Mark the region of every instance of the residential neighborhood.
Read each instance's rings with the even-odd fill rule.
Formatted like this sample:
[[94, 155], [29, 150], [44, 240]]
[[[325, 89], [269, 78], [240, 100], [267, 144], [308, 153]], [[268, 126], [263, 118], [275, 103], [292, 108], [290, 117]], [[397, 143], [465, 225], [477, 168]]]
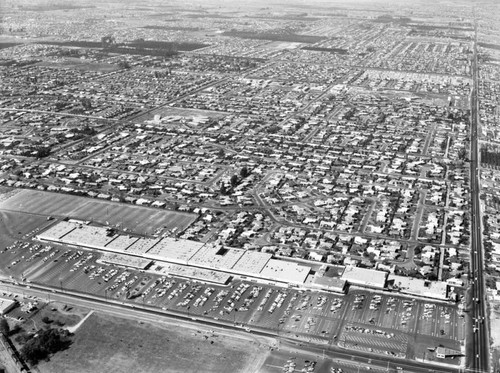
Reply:
[[[6, 0], [0, 30], [0, 230], [0, 258], [5, 268], [1, 275], [9, 286], [33, 288], [63, 297], [73, 293], [140, 312], [158, 312], [174, 317], [271, 334], [281, 343], [299, 343], [312, 350], [327, 345], [327, 354], [345, 351], [368, 360], [379, 351], [400, 371], [398, 361], [411, 362], [408, 371], [427, 361], [430, 368], [493, 370], [500, 367], [500, 261], [500, 139], [500, 51], [497, 5], [433, 2], [396, 4], [386, 1], [321, 4], [230, 4], [223, 2], [113, 3]], [[272, 366], [290, 366], [288, 349], [281, 357], [275, 344], [262, 372], [278, 372]], [[322, 372], [360, 372], [325, 357]], [[8, 296], [4, 293], [11, 328], [23, 317]]]

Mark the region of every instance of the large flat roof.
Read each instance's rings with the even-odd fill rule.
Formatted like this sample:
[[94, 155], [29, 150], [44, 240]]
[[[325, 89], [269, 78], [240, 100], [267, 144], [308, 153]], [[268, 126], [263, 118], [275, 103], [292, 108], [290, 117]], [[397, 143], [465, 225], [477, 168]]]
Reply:
[[298, 284], [303, 284], [305, 281], [311, 269], [310, 267], [302, 266], [294, 262], [285, 261], [285, 260], [270, 259], [266, 265], [260, 273], [261, 277], [267, 278], [275, 281]]
[[345, 280], [351, 284], [378, 288], [383, 289], [385, 286], [386, 280], [388, 273], [371, 269], [355, 267], [347, 266], [342, 274], [341, 279]]
[[203, 267], [207, 267], [227, 271], [231, 270], [245, 252], [244, 250], [223, 247], [216, 245], [206, 245], [199, 249], [189, 261], [189, 265], [193, 265]]
[[199, 242], [186, 240], [181, 240], [165, 237], [147, 252], [148, 255], [157, 259], [165, 261], [170, 261], [178, 263], [187, 264], [190, 259], [205, 245]]
[[154, 273], [166, 275], [179, 276], [181, 277], [219, 284], [224, 284], [228, 282], [231, 277], [229, 274], [213, 270], [193, 267], [169, 263], [161, 262], [157, 262], [149, 271]]
[[447, 283], [442, 281], [431, 281], [409, 277], [401, 276], [390, 274], [388, 280], [389, 281], [393, 282], [393, 286], [398, 288], [400, 292], [425, 297], [437, 299], [446, 300], [447, 298]]
[[317, 276], [309, 276], [307, 284], [313, 287], [328, 290], [344, 293], [345, 289], [346, 281], [342, 279], [333, 277], [320, 276], [316, 275]]
[[110, 242], [117, 237], [116, 235], [110, 236], [106, 236], [106, 228], [92, 226], [86, 225], [76, 224], [76, 228], [63, 236], [62, 239], [65, 242], [80, 245], [84, 244], [90, 247], [99, 248], [103, 248]]
[[244, 253], [237, 262], [232, 268], [234, 272], [239, 273], [255, 276], [259, 274], [269, 261], [272, 257], [272, 254], [253, 251], [245, 251]]
[[[187, 277], [190, 273], [193, 278], [219, 283], [225, 282], [230, 274], [222, 274], [222, 272], [245, 275], [282, 283], [303, 284], [311, 271], [311, 267], [291, 261], [272, 259], [272, 254], [227, 247], [187, 240], [168, 238], [158, 238], [134, 237], [127, 235], [120, 235], [108, 236], [107, 227], [98, 227], [85, 225], [80, 222], [60, 222], [46, 232], [39, 234], [39, 238], [49, 237], [53, 241], [74, 244], [79, 246], [114, 252], [120, 254], [140, 256], [144, 258], [162, 261], [164, 268], [168, 267], [171, 274]], [[104, 256], [106, 260], [129, 266], [142, 266], [144, 262], [113, 256]]]
[[128, 236], [124, 235], [119, 235], [114, 239], [106, 245], [106, 248], [112, 249], [120, 251], [125, 251], [130, 246], [136, 242], [139, 238], [137, 237]]
[[160, 239], [154, 238], [147, 238], [141, 237], [135, 242], [130, 246], [128, 248], [126, 251], [127, 254], [142, 255], [143, 255], [147, 252], [156, 244], [160, 241]]
[[38, 236], [40, 239], [45, 240], [56, 241], [60, 239], [65, 235], [75, 229], [78, 225], [72, 222], [61, 221], [48, 229], [42, 233]]
[[124, 254], [106, 252], [101, 255], [98, 261], [129, 267], [140, 269], [144, 269], [151, 264], [152, 260]]

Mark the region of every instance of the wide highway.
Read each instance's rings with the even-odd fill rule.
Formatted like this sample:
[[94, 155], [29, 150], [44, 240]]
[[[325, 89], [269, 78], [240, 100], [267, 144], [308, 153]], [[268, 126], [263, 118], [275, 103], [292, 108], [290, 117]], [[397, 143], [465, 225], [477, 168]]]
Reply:
[[459, 367], [448, 366], [432, 363], [428, 361], [424, 362], [400, 359], [387, 356], [381, 356], [370, 352], [347, 350], [337, 346], [314, 344], [277, 335], [275, 330], [269, 330], [258, 328], [253, 328], [247, 333], [240, 327], [233, 325], [234, 323], [189, 317], [185, 314], [165, 312], [151, 307], [144, 307], [140, 305], [118, 301], [111, 301], [87, 294], [78, 294], [74, 292], [32, 284], [14, 283], [9, 280], [0, 281], [2, 289], [14, 293], [38, 297], [43, 299], [76, 305], [117, 316], [142, 320], [153, 323], [173, 323], [192, 328], [199, 328], [200, 324], [228, 333], [242, 333], [250, 338], [255, 337], [270, 337], [279, 340], [279, 349], [302, 354], [315, 355], [319, 358], [328, 358], [334, 361], [347, 362], [363, 367], [379, 367], [388, 372], [395, 372], [399, 371], [419, 373], [456, 373], [460, 371]]
[[477, 62], [477, 22], [475, 26], [474, 53], [472, 65], [473, 81], [473, 88], [471, 96], [471, 133], [470, 156], [471, 203], [471, 253], [470, 274], [472, 282], [471, 295], [471, 300], [472, 334], [472, 338], [469, 344], [472, 354], [468, 357], [468, 361], [467, 365], [468, 371], [481, 372], [489, 372], [489, 351], [488, 322], [485, 309], [485, 289], [483, 275], [483, 247], [482, 242], [480, 201], [479, 168], [478, 129], [478, 80], [479, 78]]

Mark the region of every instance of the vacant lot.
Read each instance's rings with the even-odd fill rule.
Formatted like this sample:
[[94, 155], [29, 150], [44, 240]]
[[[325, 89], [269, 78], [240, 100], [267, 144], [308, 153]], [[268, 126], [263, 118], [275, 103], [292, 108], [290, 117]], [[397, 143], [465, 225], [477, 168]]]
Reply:
[[74, 342], [68, 350], [59, 353], [52, 357], [50, 362], [42, 362], [39, 366], [41, 373], [74, 373], [101, 372], [112, 373], [133, 372], [150, 373], [167, 372], [215, 372], [220, 373], [257, 372], [265, 359], [268, 350], [245, 340], [182, 328], [176, 326], [156, 327], [150, 324], [140, 324], [136, 321], [116, 318], [106, 315], [94, 313], [79, 329], [74, 336]]
[[46, 222], [45, 218], [28, 214], [22, 212], [0, 211], [0, 250], [8, 246], [25, 235], [35, 230]]
[[151, 233], [160, 228], [172, 229], [176, 226], [180, 232], [196, 220], [196, 215], [192, 214], [116, 203], [108, 201], [98, 200], [82, 197], [29, 190], [23, 190], [4, 201], [0, 202], [0, 209], [23, 212], [33, 214], [38, 214], [46, 217], [50, 215], [85, 220], [89, 220], [103, 224], [118, 225], [122, 228], [126, 228], [137, 233]]

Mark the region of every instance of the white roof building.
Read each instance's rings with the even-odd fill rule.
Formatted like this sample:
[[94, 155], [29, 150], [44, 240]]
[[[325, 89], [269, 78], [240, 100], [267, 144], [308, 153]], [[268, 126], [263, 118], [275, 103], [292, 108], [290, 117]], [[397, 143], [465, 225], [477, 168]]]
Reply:
[[341, 277], [341, 279], [346, 281], [350, 284], [381, 289], [383, 289], [385, 286], [388, 273], [387, 272], [370, 269], [349, 266], [345, 268], [345, 269]]
[[410, 294], [423, 297], [435, 299], [447, 300], [448, 296], [447, 291], [448, 287], [446, 282], [442, 281], [431, 281], [427, 280], [395, 275], [390, 274], [388, 280], [389, 282], [393, 284], [393, 287], [398, 289], [402, 293]]

